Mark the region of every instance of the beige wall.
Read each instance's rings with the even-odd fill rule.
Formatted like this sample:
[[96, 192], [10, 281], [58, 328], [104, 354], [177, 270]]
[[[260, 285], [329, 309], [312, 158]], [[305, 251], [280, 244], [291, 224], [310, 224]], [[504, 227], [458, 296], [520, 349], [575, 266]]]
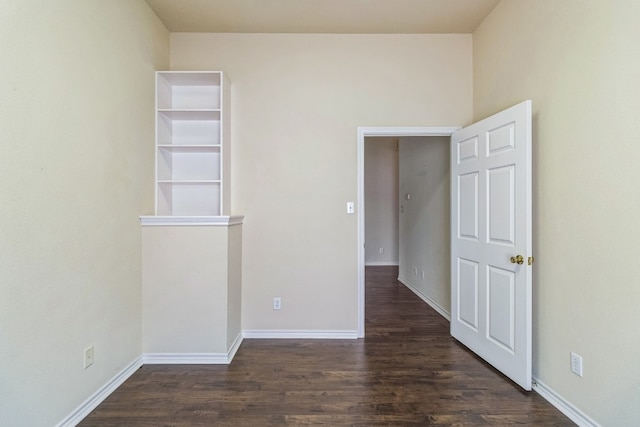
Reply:
[[[225, 70], [232, 81], [232, 212], [246, 215], [243, 232], [243, 328], [250, 330], [332, 330], [353, 331], [357, 330], [357, 217], [346, 213], [346, 202], [356, 200], [357, 190], [356, 130], [358, 126], [422, 126], [457, 125], [471, 121], [471, 35], [370, 35], [196, 34], [176, 33], [171, 35], [171, 67], [176, 70]], [[282, 310], [271, 309], [274, 296], [282, 297]]]
[[237, 225], [228, 227], [228, 253], [227, 274], [228, 286], [226, 310], [227, 310], [227, 350], [230, 350], [238, 337], [242, 337], [242, 317], [241, 319], [242, 308], [242, 225]]
[[[406, 137], [400, 138], [399, 173], [399, 191], [401, 210], [399, 221], [399, 280], [444, 314], [451, 315], [450, 263], [450, 137]], [[407, 193], [411, 197], [407, 201]]]
[[229, 230], [227, 226], [182, 226], [145, 226], [142, 230], [142, 353], [152, 353], [195, 354], [200, 353], [227, 354], [227, 338], [229, 285]]
[[[603, 426], [636, 426], [640, 417], [640, 309], [640, 289], [637, 273], [637, 248], [640, 237], [638, 215], [640, 200], [638, 188], [640, 149], [636, 136], [640, 130], [640, 83], [640, 57], [637, 46], [640, 39], [640, 3], [634, 0], [601, 1], [597, 0], [503, 0], [474, 34], [474, 114], [478, 119], [525, 99], [532, 99], [534, 110], [534, 282], [534, 376]], [[580, 378], [569, 371], [569, 354], [572, 350], [584, 358], [584, 377]]]
[[[374, 138], [365, 138], [364, 153], [365, 231], [365, 265], [398, 265], [398, 137], [376, 137]], [[383, 253], [379, 254], [382, 247]]]
[[[140, 229], [137, 215], [153, 212], [153, 70], [168, 66], [169, 34], [142, 0], [50, 0], [0, 1], [0, 150], [0, 401], [0, 424], [10, 426], [49, 426], [58, 423], [99, 388], [141, 354], [140, 253]], [[83, 371], [83, 349], [95, 345], [95, 365]]]

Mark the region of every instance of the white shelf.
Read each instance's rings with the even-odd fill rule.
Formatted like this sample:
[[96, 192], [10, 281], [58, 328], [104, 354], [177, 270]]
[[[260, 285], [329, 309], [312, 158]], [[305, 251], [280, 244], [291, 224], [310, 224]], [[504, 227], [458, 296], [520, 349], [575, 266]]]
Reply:
[[156, 74], [156, 215], [184, 216], [223, 215], [229, 212], [228, 200], [229, 174], [228, 168], [229, 144], [229, 85], [222, 72], [191, 72], [163, 71]]
[[159, 186], [161, 185], [168, 184], [220, 184], [222, 181], [218, 180], [194, 179], [170, 179], [166, 180], [161, 180], [157, 181]]
[[221, 123], [220, 119], [221, 115], [221, 111], [158, 111], [157, 120], [157, 141], [158, 145], [220, 145], [221, 141]]
[[236, 216], [162, 216], [157, 215], [153, 216], [141, 216], [140, 219], [141, 225], [146, 226], [204, 226], [226, 226], [242, 224], [244, 217], [240, 215]]
[[182, 147], [170, 146], [158, 147], [157, 160], [157, 176], [158, 182], [165, 180], [220, 180], [220, 146], [186, 146]]
[[220, 197], [220, 182], [185, 181], [187, 182], [159, 182], [157, 194], [157, 215], [198, 216], [215, 216], [220, 215], [219, 199]]
[[219, 120], [221, 111], [220, 109], [158, 109], [157, 112], [169, 118], [176, 120]]
[[222, 73], [218, 72], [159, 72], [157, 78], [157, 109], [221, 109], [221, 101]]

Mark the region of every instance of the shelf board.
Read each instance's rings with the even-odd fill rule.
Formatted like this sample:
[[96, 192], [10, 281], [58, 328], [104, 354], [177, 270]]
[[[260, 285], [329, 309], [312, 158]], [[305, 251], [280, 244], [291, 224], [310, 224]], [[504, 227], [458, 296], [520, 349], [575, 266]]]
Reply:
[[211, 109], [166, 109], [158, 108], [157, 111], [160, 112], [221, 112], [221, 108]]
[[157, 180], [158, 185], [159, 184], [220, 184], [222, 180]]
[[175, 86], [187, 86], [191, 85], [220, 87], [222, 72], [218, 71], [158, 71], [156, 75], [170, 85]]
[[171, 120], [189, 120], [212, 121], [220, 121], [221, 113], [221, 109], [195, 109], [191, 110], [179, 109], [159, 109], [156, 110], [159, 115]]
[[165, 215], [163, 216], [140, 216], [140, 221], [142, 226], [215, 226], [229, 226], [243, 223], [244, 216], [240, 215], [228, 216], [173, 216]]
[[158, 149], [159, 148], [167, 148], [169, 149], [176, 148], [220, 148], [223, 146], [220, 144], [157, 144]]

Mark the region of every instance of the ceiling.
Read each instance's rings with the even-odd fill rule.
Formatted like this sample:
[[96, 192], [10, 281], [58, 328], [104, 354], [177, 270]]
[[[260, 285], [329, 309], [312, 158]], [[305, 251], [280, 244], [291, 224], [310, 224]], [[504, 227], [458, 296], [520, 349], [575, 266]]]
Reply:
[[330, 33], [353, 34], [402, 34], [425, 33], [472, 33], [501, 0], [145, 0], [170, 32], [277, 33]]

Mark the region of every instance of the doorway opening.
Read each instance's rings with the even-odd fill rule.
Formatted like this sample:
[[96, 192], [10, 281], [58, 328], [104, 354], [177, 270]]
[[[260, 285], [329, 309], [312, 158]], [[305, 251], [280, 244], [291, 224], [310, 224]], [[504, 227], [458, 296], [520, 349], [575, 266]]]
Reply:
[[391, 137], [395, 138], [412, 137], [448, 137], [460, 127], [358, 127], [357, 151], [358, 201], [357, 219], [358, 227], [358, 338], [364, 337], [365, 332], [364, 328], [365, 314], [365, 265], [366, 261], [365, 246], [365, 150], [365, 138], [372, 137]]

